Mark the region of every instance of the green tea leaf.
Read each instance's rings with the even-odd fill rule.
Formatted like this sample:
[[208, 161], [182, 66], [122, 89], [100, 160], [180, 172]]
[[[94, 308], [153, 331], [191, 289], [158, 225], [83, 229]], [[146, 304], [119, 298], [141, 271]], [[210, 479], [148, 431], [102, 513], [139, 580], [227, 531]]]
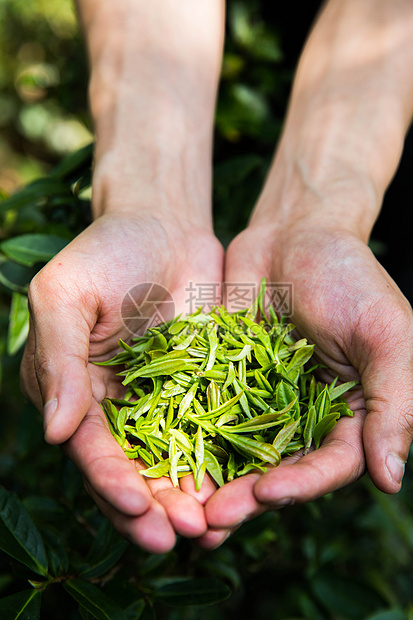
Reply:
[[243, 410], [248, 418], [252, 418], [253, 417], [249, 406], [247, 397], [246, 397], [245, 393], [240, 384], [235, 378], [233, 383], [236, 394], [240, 396], [240, 404]]
[[287, 365], [287, 370], [289, 371], [300, 368], [307, 362], [309, 361], [313, 354], [314, 349], [314, 345], [307, 345], [298, 349], [294, 354], [292, 359]]
[[141, 470], [139, 472], [142, 476], [152, 478], [158, 478], [169, 475], [168, 474], [170, 466], [169, 460], [161, 460], [155, 465], [149, 468]]
[[198, 466], [202, 465], [204, 461], [204, 443], [202, 430], [200, 426], [199, 426], [197, 430], [196, 436], [195, 439], [195, 455]]
[[254, 347], [254, 354], [259, 364], [263, 367], [265, 367], [272, 363], [266, 351], [265, 347], [257, 343]]
[[208, 386], [206, 391], [208, 407], [208, 412], [212, 411], [216, 409], [220, 406], [220, 390], [218, 386], [212, 379]]
[[195, 382], [188, 391], [183, 398], [179, 406], [178, 413], [178, 418], [182, 418], [191, 405], [192, 402], [196, 394], [198, 387], [198, 382]]
[[207, 363], [206, 368], [207, 371], [212, 369], [214, 365], [215, 361], [218, 344], [218, 340], [215, 328], [213, 327], [208, 329], [208, 338], [210, 349]]
[[329, 388], [329, 392], [331, 401], [332, 401], [339, 397], [346, 392], [352, 388], [359, 384], [359, 381], [350, 381], [348, 382], [342, 383], [342, 384], [336, 387], [331, 388], [331, 385]]
[[219, 431], [220, 435], [226, 439], [239, 451], [243, 454], [255, 457], [266, 462], [268, 462], [274, 465], [278, 465], [280, 461], [280, 455], [276, 448], [270, 444], [259, 442], [250, 438], [245, 438], [236, 434], [232, 434], [221, 429]]
[[325, 387], [318, 396], [316, 400], [314, 405], [315, 407], [317, 423], [321, 421], [323, 417], [329, 414], [330, 409], [331, 405], [331, 400], [328, 388], [326, 385]]
[[318, 448], [323, 438], [333, 429], [336, 424], [340, 414], [338, 413], [331, 413], [326, 415], [315, 425], [313, 434], [313, 438], [315, 443], [315, 447]]
[[257, 432], [258, 430], [262, 430], [266, 428], [271, 428], [279, 422], [281, 418], [284, 419], [285, 414], [289, 412], [295, 404], [296, 399], [282, 410], [272, 413], [262, 414], [250, 420], [231, 427], [231, 432]]
[[191, 453], [192, 449], [192, 445], [191, 442], [188, 437], [187, 434], [178, 429], [170, 429], [169, 431], [170, 435], [174, 437], [176, 442], [179, 447], [189, 453]]
[[246, 356], [250, 354], [252, 346], [247, 344], [238, 353], [232, 354], [226, 353], [225, 356], [228, 360], [233, 362], [235, 361], [239, 361], [243, 360]]
[[172, 483], [174, 487], [178, 487], [179, 483], [178, 480], [177, 471], [178, 461], [181, 453], [177, 449], [175, 437], [176, 436], [172, 435], [169, 442], [169, 473]]
[[292, 388], [284, 381], [280, 381], [275, 391], [277, 407], [280, 411], [281, 410], [288, 406], [291, 402], [297, 400], [296, 394]]
[[198, 366], [193, 362], [192, 358], [184, 358], [180, 359], [173, 359], [157, 363], [154, 362], [143, 367], [136, 371], [130, 376], [122, 382], [125, 386], [138, 377], [147, 378], [155, 377], [163, 375], [171, 375], [177, 372], [186, 371], [194, 371], [198, 370]]
[[314, 431], [316, 420], [316, 411], [314, 406], [311, 406], [309, 409], [306, 422], [304, 429], [303, 435], [304, 443], [304, 454], [308, 453], [312, 443]]
[[293, 438], [300, 424], [300, 420], [296, 420], [288, 424], [282, 429], [278, 433], [273, 442], [273, 445], [281, 455], [285, 449]]
[[244, 391], [242, 390], [229, 400], [215, 409], [200, 415], [200, 419], [212, 419], [230, 411], [237, 402], [243, 397]]

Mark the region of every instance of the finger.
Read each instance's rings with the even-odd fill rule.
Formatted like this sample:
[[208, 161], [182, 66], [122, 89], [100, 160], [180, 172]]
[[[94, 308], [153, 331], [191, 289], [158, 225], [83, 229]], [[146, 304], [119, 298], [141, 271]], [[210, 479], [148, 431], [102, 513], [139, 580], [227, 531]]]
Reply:
[[208, 474], [205, 474], [200, 490], [196, 491], [194, 476], [192, 475], [185, 476], [180, 479], [180, 487], [182, 491], [189, 495], [193, 496], [201, 505], [205, 505], [209, 498], [215, 493], [217, 489], [217, 485], [211, 478]]
[[144, 479], [136, 470], [134, 463], [128, 459], [122, 449], [112, 436], [108, 428], [106, 420], [100, 406], [94, 401], [91, 408], [75, 433], [65, 445], [64, 448], [69, 457], [81, 471], [89, 485], [97, 495], [115, 509], [128, 515], [141, 515], [149, 509], [151, 502], [151, 495]]
[[364, 473], [364, 458], [362, 442], [362, 430], [365, 413], [359, 412], [352, 418], [346, 417], [340, 419], [333, 431], [327, 436], [320, 448], [306, 455], [295, 463], [271, 469], [260, 477], [254, 487], [254, 494], [258, 502], [266, 504], [273, 508], [279, 508], [297, 503], [309, 502], [358, 479]]
[[153, 496], [163, 507], [173, 528], [177, 534], [190, 538], [198, 537], [205, 533], [207, 529], [207, 525], [204, 510], [201, 504], [193, 497], [185, 493], [178, 488], [174, 488], [169, 478], [163, 477], [159, 479], [147, 479], [148, 486]]
[[[256, 288], [259, 287], [262, 277], [269, 277], [271, 266], [271, 257], [268, 253], [257, 252], [255, 245], [249, 242], [249, 230], [244, 230], [232, 241], [228, 248], [225, 259], [225, 281], [228, 283], [245, 283], [254, 284]], [[250, 305], [250, 301], [246, 301], [246, 305]]]
[[218, 489], [214, 495], [209, 499], [206, 505], [205, 510], [208, 526], [212, 528], [232, 528], [238, 526], [245, 521], [262, 513], [266, 508], [263, 504], [258, 501], [254, 494], [254, 488], [261, 475], [252, 473], [236, 479]]
[[[243, 476], [234, 480], [220, 488], [211, 498], [206, 505], [206, 513], [208, 525], [213, 528], [230, 528], [233, 530], [241, 525], [245, 522], [259, 515], [268, 510], [268, 506], [258, 501], [254, 494], [254, 489], [258, 481], [261, 477], [263, 473], [257, 472]], [[302, 456], [301, 451], [281, 460], [280, 468], [285, 467], [299, 460]]]
[[91, 326], [87, 322], [84, 316], [86, 305], [81, 299], [77, 304], [74, 292], [72, 302], [65, 301], [66, 293], [56, 286], [51, 279], [57, 275], [53, 271], [44, 273], [47, 275], [37, 276], [33, 281], [30, 288], [30, 306], [35, 338], [34, 368], [42, 397], [45, 431], [45, 438], [50, 443], [61, 443], [67, 440], [76, 429], [90, 406], [92, 395], [91, 385], [87, 367]]
[[36, 407], [40, 412], [42, 410], [43, 402], [36, 375], [34, 365], [35, 339], [32, 321], [30, 321], [28, 335], [25, 348], [22, 359], [20, 371], [20, 384], [23, 395], [36, 406]]
[[205, 534], [201, 537], [195, 541], [199, 547], [205, 549], [212, 550], [217, 548], [223, 544], [230, 536], [232, 534], [232, 530], [228, 529], [219, 529], [209, 528]]
[[166, 553], [172, 549], [176, 542], [176, 537], [172, 526], [169, 521], [164, 508], [157, 502], [153, 500], [148, 509], [142, 516], [128, 516], [124, 514], [105, 501], [91, 489], [88, 491], [102, 512], [111, 522], [117, 531], [126, 538], [148, 552], [160, 554]]
[[[365, 396], [368, 413], [363, 432], [364, 446], [368, 470], [373, 481], [380, 490], [389, 493], [394, 493], [400, 490], [413, 433], [413, 363], [411, 347], [407, 346], [398, 347], [396, 351], [386, 351], [385, 345], [378, 350], [378, 354], [375, 358], [371, 358], [362, 376], [363, 389]], [[406, 342], [412, 342], [408, 337], [406, 332]]]

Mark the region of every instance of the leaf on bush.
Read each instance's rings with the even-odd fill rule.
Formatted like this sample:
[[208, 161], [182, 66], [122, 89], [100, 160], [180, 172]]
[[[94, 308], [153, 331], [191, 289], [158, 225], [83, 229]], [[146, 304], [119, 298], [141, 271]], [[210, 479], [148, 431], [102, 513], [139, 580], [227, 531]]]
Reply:
[[397, 608], [379, 611], [367, 617], [366, 620], [408, 620], [407, 614]]
[[56, 179], [64, 180], [69, 179], [73, 180], [73, 178], [85, 172], [85, 168], [89, 168], [92, 164], [94, 144], [91, 143], [65, 157], [52, 171], [52, 176]]
[[16, 291], [21, 293], [25, 293], [31, 280], [37, 272], [37, 268], [24, 266], [7, 259], [3, 256], [0, 255], [0, 283], [2, 284], [11, 291]]
[[29, 328], [29, 319], [28, 302], [27, 297], [16, 292], [12, 296], [9, 318], [7, 345], [7, 351], [10, 356], [14, 355], [26, 341]]
[[140, 620], [143, 612], [145, 608], [145, 601], [142, 599], [140, 599], [135, 601], [124, 610], [126, 620]]
[[214, 188], [219, 187], [221, 184], [227, 186], [238, 185], [244, 181], [254, 170], [263, 165], [263, 159], [256, 155], [244, 155], [225, 160], [214, 168]]
[[217, 579], [195, 579], [175, 582], [164, 585], [155, 591], [155, 598], [165, 605], [176, 606], [203, 606], [215, 604], [228, 598], [231, 594], [230, 588], [225, 584]]
[[33, 522], [26, 509], [20, 502], [15, 495], [0, 487], [0, 548], [6, 553], [27, 566], [36, 573], [45, 576], [48, 574], [48, 566], [45, 549], [42, 538], [37, 528]]
[[100, 526], [98, 533], [92, 544], [85, 562], [86, 565], [80, 575], [84, 579], [92, 579], [105, 574], [118, 562], [130, 544], [122, 537], [118, 534], [109, 521], [105, 519]]
[[46, 551], [48, 559], [49, 572], [54, 578], [65, 574], [69, 571], [69, 561], [67, 553], [62, 543], [59, 539], [59, 536], [54, 532], [46, 528], [42, 528], [42, 536], [46, 546]]
[[69, 240], [53, 235], [35, 233], [37, 234], [27, 234], [8, 239], [0, 244], [0, 247], [6, 256], [23, 265], [31, 266], [39, 262], [47, 262], [67, 244]]
[[345, 609], [345, 618], [357, 620], [361, 618], [366, 618], [371, 614], [382, 607], [383, 601], [379, 595], [368, 584], [352, 579], [341, 576], [339, 577], [333, 574], [325, 574], [319, 573], [312, 579], [311, 584], [312, 589], [316, 597], [320, 602], [329, 612], [329, 617], [333, 617], [342, 616]]
[[41, 594], [39, 590], [29, 589], [10, 596], [0, 599], [0, 616], [1, 620], [36, 620], [40, 618]]
[[4, 213], [10, 209], [20, 209], [26, 206], [39, 204], [39, 202], [44, 202], [47, 198], [62, 195], [67, 196], [68, 200], [72, 197], [69, 186], [52, 177], [35, 180], [21, 190], [0, 203], [0, 213]]
[[77, 579], [72, 579], [67, 581], [64, 585], [65, 590], [83, 607], [88, 611], [98, 620], [126, 620], [125, 616], [121, 608], [111, 599], [97, 588], [88, 582]]

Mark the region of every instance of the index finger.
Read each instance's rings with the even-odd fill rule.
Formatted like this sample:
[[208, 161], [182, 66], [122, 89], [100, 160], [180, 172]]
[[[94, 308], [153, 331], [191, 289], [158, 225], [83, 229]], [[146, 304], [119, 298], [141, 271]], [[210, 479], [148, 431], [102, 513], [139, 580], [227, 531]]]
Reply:
[[206, 513], [209, 526], [217, 528], [231, 528], [269, 509], [276, 509], [293, 504], [311, 501], [358, 479], [364, 473], [365, 465], [362, 441], [362, 431], [365, 413], [360, 411], [352, 418], [342, 418], [333, 430], [326, 438], [320, 448], [293, 462], [294, 456], [282, 461], [279, 467], [271, 468], [264, 475], [252, 474], [238, 479], [218, 490], [206, 505]]

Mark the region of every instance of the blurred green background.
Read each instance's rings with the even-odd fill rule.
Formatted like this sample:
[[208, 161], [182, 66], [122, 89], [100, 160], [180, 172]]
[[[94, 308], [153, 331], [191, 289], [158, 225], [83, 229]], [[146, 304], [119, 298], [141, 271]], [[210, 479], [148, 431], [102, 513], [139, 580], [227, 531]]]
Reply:
[[7, 192], [11, 192], [23, 184], [46, 173], [64, 155], [90, 142], [92, 138], [86, 104], [86, 91], [87, 77], [85, 57], [78, 30], [77, 22], [72, 3], [65, 0], [1, 0], [0, 8], [0, 187]]
[[[31, 276], [47, 258], [47, 251], [24, 263], [5, 243], [26, 234], [47, 235], [52, 249], [70, 239], [89, 223], [91, 149], [75, 153], [93, 140], [87, 106], [87, 63], [73, 8], [70, 0], [0, 0], [0, 243], [0, 331], [1, 391], [0, 480], [6, 489], [17, 494], [16, 510], [29, 517], [46, 545], [52, 580], [39, 599], [32, 600], [20, 617], [58, 620], [103, 618], [189, 620], [195, 619], [302, 620], [413, 620], [413, 478], [410, 466], [400, 495], [391, 498], [376, 491], [367, 479], [311, 504], [268, 514], [242, 527], [222, 548], [208, 554], [181, 540], [172, 553], [153, 557], [123, 542], [106, 523], [84, 491], [79, 474], [58, 448], [44, 445], [40, 415], [20, 395], [18, 374], [21, 346], [27, 331], [25, 293]], [[226, 244], [245, 224], [266, 172], [283, 120], [296, 59], [320, 2], [274, 7], [263, 0], [230, 1], [228, 5], [227, 39], [216, 119], [214, 158], [214, 208], [217, 233]], [[410, 204], [411, 187], [402, 175], [390, 188], [382, 215], [374, 232], [374, 246], [387, 269], [409, 290], [411, 269], [404, 220]], [[0, 598], [31, 589], [27, 581], [39, 579], [29, 565], [0, 551]], [[201, 579], [213, 605], [205, 608], [192, 579]], [[83, 594], [74, 596], [64, 584], [79, 576]], [[408, 141], [401, 169], [408, 169], [412, 151]], [[0, 619], [15, 618], [15, 611], [6, 611], [0, 600]], [[189, 583], [195, 595], [192, 599], [184, 585]], [[230, 587], [232, 596], [219, 603]], [[396, 204], [400, 214], [393, 227]]]

